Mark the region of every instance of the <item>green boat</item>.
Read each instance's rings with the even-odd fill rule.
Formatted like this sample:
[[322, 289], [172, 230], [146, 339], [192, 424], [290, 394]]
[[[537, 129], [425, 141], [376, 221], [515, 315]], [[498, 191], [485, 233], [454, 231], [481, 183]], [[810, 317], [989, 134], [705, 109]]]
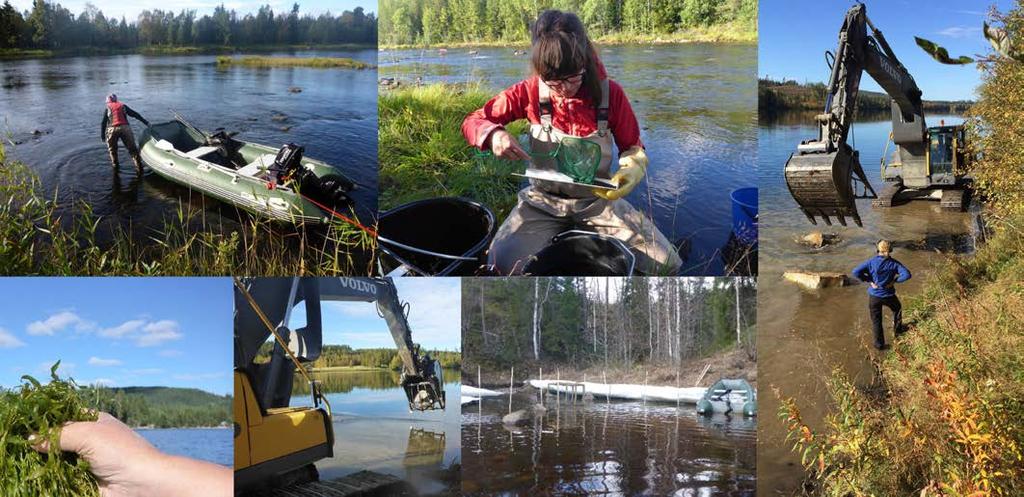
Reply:
[[333, 167], [321, 161], [302, 157], [303, 148], [289, 143], [278, 149], [259, 144], [244, 142], [221, 130], [211, 134], [196, 128], [179, 117], [174, 120], [152, 125], [142, 133], [140, 151], [144, 163], [161, 176], [259, 216], [286, 223], [327, 223], [332, 216], [331, 212], [350, 206], [351, 200], [348, 194], [355, 184]]

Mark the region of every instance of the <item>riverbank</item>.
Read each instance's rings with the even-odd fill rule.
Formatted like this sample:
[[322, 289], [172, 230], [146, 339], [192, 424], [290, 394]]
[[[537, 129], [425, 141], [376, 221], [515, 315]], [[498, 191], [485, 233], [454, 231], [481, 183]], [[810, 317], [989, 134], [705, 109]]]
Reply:
[[257, 67], [261, 68], [274, 67], [299, 67], [322, 68], [342, 68], [362, 70], [376, 67], [371, 64], [349, 58], [339, 57], [280, 57], [246, 56], [241, 57], [219, 56], [216, 64], [221, 67], [232, 66]]
[[835, 374], [827, 384], [836, 409], [826, 417], [824, 428], [816, 432], [802, 421], [799, 399], [784, 399], [779, 413], [803, 457], [815, 495], [841, 495], [854, 489], [868, 495], [1018, 495], [1024, 488], [1024, 471], [1019, 464], [1024, 456], [1024, 366], [1020, 359], [1024, 346], [1024, 275], [1024, 214], [991, 220], [995, 235], [972, 256], [945, 256], [946, 264], [930, 277], [920, 292], [907, 300], [904, 314], [911, 327], [907, 334], [895, 340], [892, 350], [874, 362], [878, 377], [871, 387], [858, 387], [846, 375]]
[[[826, 87], [824, 83], [801, 84], [791, 80], [781, 81], [759, 78], [758, 83], [758, 106], [759, 114], [774, 114], [783, 112], [804, 111], [820, 112], [824, 106], [826, 95]], [[860, 114], [869, 112], [886, 113], [891, 112], [891, 98], [884, 93], [861, 90], [858, 94], [857, 110]], [[924, 110], [935, 113], [961, 114], [967, 111], [974, 102], [968, 101], [940, 101], [926, 100], [922, 102]]]
[[[654, 45], [689, 43], [742, 43], [746, 44], [757, 43], [758, 35], [756, 26], [748, 23], [733, 22], [703, 27], [694, 27], [674, 32], [648, 34], [619, 32], [597, 36], [591, 40], [599, 47], [603, 45], [647, 44]], [[477, 47], [507, 47], [528, 50], [530, 45], [529, 40], [525, 38], [512, 40], [500, 40], [484, 39], [472, 41], [404, 44], [382, 43], [378, 46], [380, 50], [460, 48]]]
[[92, 47], [80, 47], [56, 50], [8, 48], [0, 50], [0, 60], [12, 59], [59, 58], [68, 57], [91, 56], [128, 55], [132, 54], [153, 55], [208, 55], [229, 54], [262, 53], [284, 51], [311, 51], [352, 50], [376, 48], [376, 45], [368, 44], [293, 45], [282, 44], [264, 45], [222, 46], [150, 46], [130, 48]]
[[[747, 380], [755, 389], [757, 383], [756, 364], [743, 350], [732, 348], [706, 357], [686, 360], [679, 366], [657, 364], [652, 366], [642, 364], [631, 366], [611, 365], [606, 369], [602, 364], [583, 367], [554, 363], [524, 364], [515, 368], [515, 384], [520, 385], [528, 379], [539, 379], [543, 368], [543, 379], [558, 379], [570, 381], [587, 381], [604, 383], [643, 384], [669, 386], [690, 387], [695, 386], [709, 387], [721, 378], [739, 378]], [[480, 372], [482, 388], [498, 389], [508, 388], [510, 369], [496, 370], [485, 365]], [[477, 386], [477, 364], [467, 364], [464, 370], [463, 384]], [[707, 374], [702, 374], [707, 366]]]
[[0, 205], [0, 274], [15, 276], [20, 275], [226, 275], [242, 271], [249, 274], [280, 275], [293, 274], [368, 274], [376, 241], [363, 231], [351, 225], [337, 221], [325, 229], [300, 226], [292, 232], [283, 231], [269, 221], [251, 218], [242, 223], [240, 230], [227, 233], [206, 225], [204, 214], [179, 200], [177, 211], [171, 211], [160, 226], [151, 228], [144, 238], [133, 232], [131, 227], [113, 226], [109, 242], [100, 242], [99, 231], [103, 218], [94, 214], [87, 202], [74, 205], [70, 215], [55, 200], [59, 195], [55, 191], [52, 197], [41, 195], [39, 178], [23, 163], [5, 160], [4, 148], [0, 145], [0, 198], [7, 200]]
[[[380, 210], [384, 211], [415, 200], [445, 196], [464, 196], [480, 202], [495, 212], [498, 219], [503, 219], [515, 204], [520, 179], [510, 173], [518, 170], [519, 164], [507, 161], [478, 157], [462, 136], [461, 124], [467, 114], [483, 106], [494, 95], [479, 86], [434, 84], [381, 91], [378, 99], [380, 168], [379, 172]], [[522, 133], [527, 128], [522, 121], [507, 127], [514, 137]]]

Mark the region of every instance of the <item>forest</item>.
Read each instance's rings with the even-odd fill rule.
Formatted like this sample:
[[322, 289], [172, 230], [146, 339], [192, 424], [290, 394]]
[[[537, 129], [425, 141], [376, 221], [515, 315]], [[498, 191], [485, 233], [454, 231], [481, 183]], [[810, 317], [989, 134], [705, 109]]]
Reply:
[[175, 428], [180, 427], [210, 427], [230, 424], [232, 420], [231, 407], [232, 399], [230, 395], [218, 396], [195, 388], [151, 387], [138, 387], [110, 388], [98, 386], [81, 387], [79, 394], [88, 407], [108, 413], [130, 426], [137, 427]]
[[[805, 84], [800, 84], [792, 80], [775, 80], [767, 78], [758, 78], [758, 101], [760, 115], [789, 111], [809, 111], [820, 112], [824, 107], [827, 91], [826, 85], [820, 82]], [[891, 112], [891, 98], [885, 93], [870, 91], [859, 91], [857, 99], [857, 109], [860, 114], [871, 113], [887, 114]], [[924, 110], [936, 112], [962, 113], [971, 107], [972, 101], [942, 101], [924, 100], [922, 103]]]
[[377, 19], [373, 13], [367, 14], [361, 6], [336, 16], [327, 12], [317, 16], [309, 14], [300, 15], [298, 3], [293, 4], [290, 10], [275, 12], [270, 5], [261, 6], [256, 13], [240, 14], [222, 4], [215, 8], [213, 14], [199, 17], [194, 9], [180, 11], [144, 10], [135, 20], [108, 18], [94, 4], [86, 3], [82, 12], [76, 15], [58, 3], [35, 0], [31, 10], [19, 12], [6, 0], [0, 10], [0, 49], [70, 50], [83, 48], [110, 49], [132, 49], [157, 46], [169, 47], [224, 46], [356, 44], [375, 44], [377, 37]]
[[[312, 368], [336, 368], [340, 367], [355, 368], [365, 368], [401, 370], [401, 362], [396, 349], [381, 348], [355, 349], [347, 345], [324, 345], [319, 358], [311, 364]], [[454, 351], [428, 350], [428, 352], [432, 358], [438, 360], [443, 368], [452, 369], [458, 369], [461, 365], [461, 352]], [[273, 341], [268, 341], [262, 345], [254, 362], [259, 363], [269, 362], [274, 343]]]
[[593, 365], [632, 366], [641, 364], [671, 366], [733, 348], [741, 348], [750, 360], [757, 359], [754, 338], [756, 326], [756, 284], [754, 278], [680, 278], [676, 277], [576, 278], [471, 278], [462, 281], [463, 351], [477, 362], [489, 367], [519, 366], [524, 363], [557, 362], [583, 368]]
[[757, 0], [545, 0], [539, 2], [535, 0], [379, 0], [380, 40], [382, 44], [391, 45], [497, 42], [528, 42], [528, 26], [540, 11], [552, 8], [577, 13], [586, 26], [590, 37], [597, 39], [612, 37], [658, 38], [693, 29], [725, 31], [735, 29], [756, 38]]

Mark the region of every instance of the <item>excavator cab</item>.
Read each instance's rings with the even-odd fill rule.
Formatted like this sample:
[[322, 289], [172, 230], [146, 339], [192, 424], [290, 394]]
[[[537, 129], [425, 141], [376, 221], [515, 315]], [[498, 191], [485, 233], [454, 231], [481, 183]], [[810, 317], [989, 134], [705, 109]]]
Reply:
[[929, 139], [928, 155], [929, 171], [932, 184], [952, 185], [957, 183], [956, 173], [962, 166], [964, 154], [962, 147], [965, 142], [963, 125], [947, 126], [932, 127], [928, 129]]
[[[401, 303], [393, 282], [388, 278], [235, 278], [235, 332], [235, 478], [237, 494], [264, 488], [287, 487], [319, 480], [314, 462], [333, 456], [335, 444], [330, 402], [306, 368], [321, 356], [323, 332], [321, 310], [321, 301], [350, 301], [375, 303], [379, 315], [386, 321], [402, 363], [401, 386], [407, 397], [411, 412], [445, 408], [443, 373], [440, 364], [413, 344], [407, 318], [408, 306]], [[309, 384], [309, 405], [291, 406], [297, 373]], [[290, 319], [293, 308], [304, 305], [306, 325], [292, 330]], [[268, 359], [264, 346], [269, 341], [274, 344]]]

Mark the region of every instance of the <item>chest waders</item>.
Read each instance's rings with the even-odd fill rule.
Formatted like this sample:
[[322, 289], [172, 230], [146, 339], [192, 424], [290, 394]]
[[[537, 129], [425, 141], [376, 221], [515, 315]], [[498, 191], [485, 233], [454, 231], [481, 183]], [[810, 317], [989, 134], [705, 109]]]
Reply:
[[[648, 218], [625, 200], [609, 201], [595, 196], [589, 187], [530, 179], [530, 185], [518, 193], [519, 202], [506, 219], [495, 236], [488, 254], [488, 263], [504, 274], [520, 274], [530, 258], [549, 244], [557, 234], [574, 229], [581, 229], [613, 237], [625, 243], [636, 256], [636, 269], [646, 274], [673, 273], [683, 264], [673, 246]], [[600, 82], [602, 95], [597, 112], [597, 130], [586, 137], [573, 136], [553, 126], [553, 110], [550, 87], [538, 80], [538, 99], [540, 122], [530, 126], [530, 142], [533, 167], [543, 170], [558, 171], [557, 159], [553, 157], [563, 138], [580, 139], [595, 143], [601, 147], [601, 157], [595, 177], [608, 180], [611, 176], [613, 134], [609, 127], [609, 82], [606, 78]]]

